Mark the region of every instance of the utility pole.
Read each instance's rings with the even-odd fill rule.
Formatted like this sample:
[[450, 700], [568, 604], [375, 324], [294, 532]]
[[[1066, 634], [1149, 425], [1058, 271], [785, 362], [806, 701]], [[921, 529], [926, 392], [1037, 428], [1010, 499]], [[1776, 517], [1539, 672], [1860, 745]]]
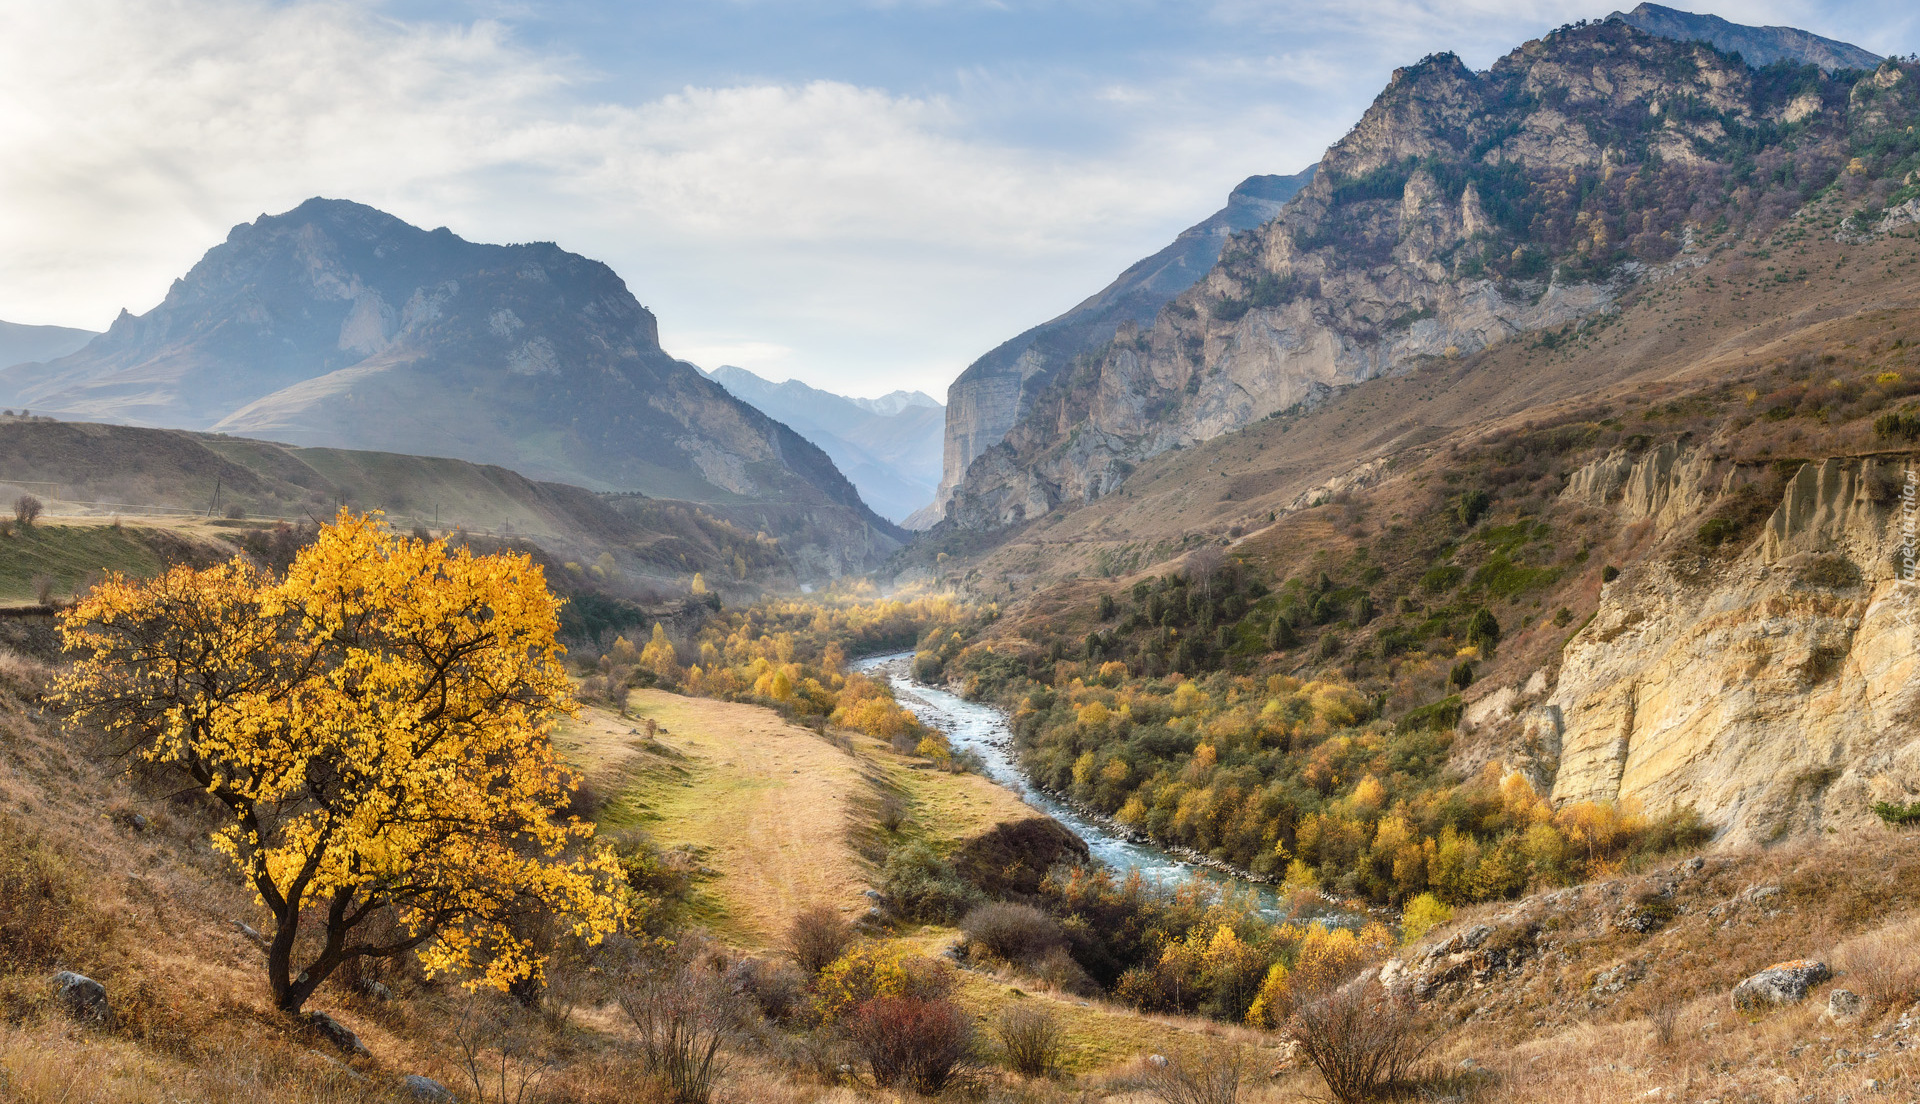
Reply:
[[218, 506], [219, 497], [221, 486], [221, 478], [217, 473], [216, 478], [216, 483], [213, 494], [212, 502], [207, 513], [207, 517], [211, 518]]

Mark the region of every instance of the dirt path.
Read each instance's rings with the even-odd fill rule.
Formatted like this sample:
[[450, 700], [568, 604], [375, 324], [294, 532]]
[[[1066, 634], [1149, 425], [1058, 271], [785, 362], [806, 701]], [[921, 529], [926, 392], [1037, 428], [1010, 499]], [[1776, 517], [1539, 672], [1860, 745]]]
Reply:
[[812, 904], [826, 904], [852, 916], [862, 909], [866, 874], [847, 840], [852, 802], [864, 787], [855, 758], [811, 731], [785, 722], [776, 714], [760, 707], [684, 697], [658, 691], [635, 692], [629, 712], [660, 725], [659, 742], [684, 756], [684, 776], [652, 772], [639, 781], [632, 795], [650, 814], [647, 826], [663, 849], [687, 843], [702, 849], [704, 860], [720, 877], [712, 884], [728, 908], [719, 925], [722, 935], [748, 945], [771, 946], [794, 914]]

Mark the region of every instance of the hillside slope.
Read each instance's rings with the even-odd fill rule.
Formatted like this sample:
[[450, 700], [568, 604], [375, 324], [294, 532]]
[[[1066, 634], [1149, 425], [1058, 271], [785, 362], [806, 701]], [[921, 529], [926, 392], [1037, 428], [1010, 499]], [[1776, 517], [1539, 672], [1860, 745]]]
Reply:
[[[855, 566], [838, 559], [848, 534], [808, 531], [791, 510], [770, 520], [752, 516], [743, 530], [709, 507], [635, 495], [601, 495], [567, 484], [534, 481], [508, 469], [451, 459], [323, 448], [298, 448], [249, 439], [83, 422], [62, 422], [37, 417], [0, 419], [0, 497], [33, 494], [47, 503], [51, 522], [104, 525], [109, 518], [165, 525], [184, 516], [210, 518], [201, 528], [224, 527], [229, 536], [270, 529], [275, 522], [307, 526], [330, 518], [339, 507], [384, 511], [394, 525], [532, 541], [557, 561], [595, 562], [604, 552], [633, 587], [681, 595], [694, 572], [705, 572], [717, 585], [783, 586], [843, 572]], [[786, 543], [755, 534], [790, 532]]]
[[61, 357], [76, 351], [97, 335], [91, 331], [67, 327], [23, 324], [0, 321], [0, 367]]
[[[1873, 826], [1873, 804], [1920, 798], [1920, 745], [1913, 740], [1920, 647], [1908, 623], [1900, 493], [1906, 471], [1920, 461], [1912, 428], [1920, 402], [1920, 271], [1914, 226], [1893, 210], [1861, 231], [1858, 210], [1838, 187], [1765, 235], [1726, 248], [1665, 280], [1637, 285], [1608, 316], [1329, 392], [1321, 402], [1144, 462], [1114, 494], [986, 537], [951, 529], [915, 551], [917, 572], [1008, 606], [990, 642], [1044, 680], [1063, 653], [1091, 683], [1091, 654], [1126, 664], [1131, 677], [1326, 677], [1356, 688], [1380, 722], [1437, 727], [1454, 780], [1517, 772], [1555, 806], [1622, 802], [1655, 816], [1691, 808], [1729, 845]], [[1162, 609], [1159, 595], [1211, 562], [1234, 564], [1266, 594]], [[1110, 813], [1150, 779], [1137, 771], [1096, 795]], [[1203, 851], [1224, 845], [1243, 864], [1261, 858], [1236, 840], [1173, 838]], [[1474, 638], [1479, 614], [1491, 617], [1498, 640]]]
[[0, 394], [13, 404], [61, 416], [228, 433], [305, 445], [444, 456], [510, 468], [532, 478], [716, 504], [771, 503], [842, 513], [882, 544], [897, 544], [902, 534], [870, 511], [821, 450], [664, 353], [655, 320], [608, 267], [545, 243], [505, 246], [468, 243], [444, 229], [427, 232], [363, 205], [316, 198], [287, 213], [239, 226], [171, 288], [162, 304], [140, 318], [124, 313], [107, 332], [70, 357], [0, 370]]

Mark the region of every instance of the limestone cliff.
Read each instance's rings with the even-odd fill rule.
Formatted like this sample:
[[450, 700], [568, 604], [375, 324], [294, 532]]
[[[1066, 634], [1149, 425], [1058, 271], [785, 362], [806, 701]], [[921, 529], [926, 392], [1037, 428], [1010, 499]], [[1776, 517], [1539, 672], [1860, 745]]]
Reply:
[[1313, 177], [1313, 166], [1298, 174], [1254, 176], [1234, 188], [1222, 210], [1183, 232], [1164, 249], [1132, 265], [1111, 284], [1061, 316], [1026, 331], [977, 359], [949, 388], [942, 477], [927, 524], [933, 524], [975, 457], [1004, 438], [1036, 396], [1076, 357], [1103, 347], [1122, 324], [1147, 324], [1173, 296], [1193, 285], [1214, 266], [1229, 235], [1265, 224]]
[[1504, 767], [1520, 770], [1557, 803], [1631, 802], [1651, 814], [1692, 805], [1731, 843], [1750, 843], [1869, 822], [1874, 801], [1912, 801], [1920, 784], [1920, 588], [1901, 576], [1902, 498], [1909, 462], [1881, 457], [1833, 458], [1806, 463], [1792, 476], [1759, 537], [1731, 560], [1703, 556], [1680, 541], [1746, 474], [1699, 452], [1668, 445], [1632, 459], [1612, 454], [1580, 470], [1563, 493], [1573, 501], [1616, 509], [1626, 521], [1653, 521], [1674, 550], [1630, 569], [1605, 587], [1596, 615], [1565, 646], [1554, 679], [1542, 670], [1527, 684], [1486, 695], [1463, 718], [1464, 745], [1497, 750]]
[[[1121, 324], [1107, 347], [1038, 391], [1023, 390], [1021, 418], [1000, 443], [974, 457], [946, 515], [960, 527], [990, 529], [1110, 494], [1143, 459], [1233, 430], [1340, 387], [1467, 355], [1523, 333], [1564, 329], [1609, 311], [1629, 287], [1699, 263], [1730, 221], [1773, 218], [1727, 181], [1762, 147], [1766, 156], [1813, 181], [1831, 180], [1846, 167], [1848, 147], [1911, 121], [1914, 78], [1894, 62], [1862, 82], [1886, 82], [1884, 118], [1868, 119], [1852, 76], [1829, 77], [1813, 66], [1759, 71], [1703, 42], [1676, 42], [1617, 22], [1566, 28], [1516, 49], [1483, 74], [1448, 54], [1399, 70], [1359, 123], [1324, 156], [1312, 181], [1271, 222], [1231, 238], [1212, 271], [1142, 325]], [[1790, 210], [1805, 198], [1797, 191], [1776, 201]]]

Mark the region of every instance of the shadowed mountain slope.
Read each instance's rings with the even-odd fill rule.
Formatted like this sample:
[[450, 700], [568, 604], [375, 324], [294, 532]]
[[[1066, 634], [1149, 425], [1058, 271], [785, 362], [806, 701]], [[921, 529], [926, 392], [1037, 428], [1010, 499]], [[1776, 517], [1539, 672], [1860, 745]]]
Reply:
[[902, 534], [869, 509], [819, 448], [663, 352], [654, 319], [609, 267], [546, 243], [503, 246], [466, 242], [444, 228], [427, 232], [361, 204], [316, 198], [285, 214], [238, 226], [172, 287], [161, 305], [139, 318], [123, 312], [108, 331], [71, 356], [0, 370], [0, 396], [16, 405], [70, 417], [223, 432], [296, 444], [455, 457], [602, 491], [632, 491], [729, 507], [762, 504], [844, 513], [851, 529], [870, 529], [875, 543], [896, 547]]

